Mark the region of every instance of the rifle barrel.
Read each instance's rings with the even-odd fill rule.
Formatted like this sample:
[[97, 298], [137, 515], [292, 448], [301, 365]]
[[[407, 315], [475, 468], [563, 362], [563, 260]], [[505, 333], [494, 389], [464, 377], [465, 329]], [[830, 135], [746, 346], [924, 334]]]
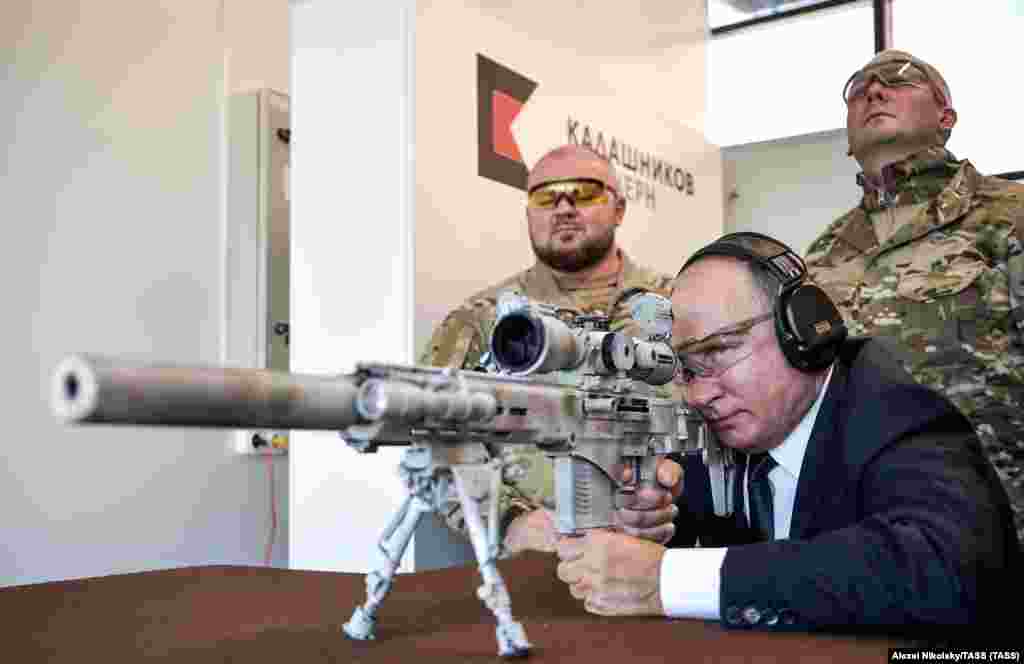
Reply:
[[362, 421], [355, 408], [357, 387], [350, 377], [293, 374], [269, 370], [144, 364], [94, 355], [72, 355], [60, 362], [53, 376], [51, 403], [55, 415], [68, 423], [96, 423], [250, 429], [255, 428], [279, 429], [340, 430]]

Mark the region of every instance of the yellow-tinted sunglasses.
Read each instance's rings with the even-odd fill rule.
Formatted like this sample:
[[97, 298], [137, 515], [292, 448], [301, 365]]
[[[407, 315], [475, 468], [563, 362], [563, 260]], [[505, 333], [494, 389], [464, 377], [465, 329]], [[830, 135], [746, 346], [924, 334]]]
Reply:
[[586, 178], [569, 179], [552, 181], [539, 184], [529, 191], [528, 198], [528, 207], [543, 209], [554, 209], [563, 195], [576, 207], [588, 207], [605, 204], [609, 199], [609, 193], [615, 190], [599, 180]]

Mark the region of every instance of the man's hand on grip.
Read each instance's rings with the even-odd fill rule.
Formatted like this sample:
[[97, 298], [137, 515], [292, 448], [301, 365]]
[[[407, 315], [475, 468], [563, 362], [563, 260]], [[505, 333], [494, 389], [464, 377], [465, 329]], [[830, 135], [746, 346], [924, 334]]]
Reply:
[[[662, 544], [670, 540], [676, 530], [673, 521], [678, 512], [674, 502], [682, 493], [682, 467], [673, 461], [663, 458], [658, 460], [656, 475], [658, 482], [658, 487], [640, 487], [635, 493], [620, 493], [618, 500], [619, 508], [616, 513], [619, 528], [623, 533]], [[631, 468], [626, 467], [622, 472], [622, 481], [629, 482], [632, 478]]]
[[504, 539], [504, 548], [507, 555], [515, 555], [524, 551], [538, 551], [548, 553], [555, 552], [558, 541], [558, 534], [555, 527], [554, 517], [550, 510], [540, 508], [519, 515], [512, 520], [506, 531]]

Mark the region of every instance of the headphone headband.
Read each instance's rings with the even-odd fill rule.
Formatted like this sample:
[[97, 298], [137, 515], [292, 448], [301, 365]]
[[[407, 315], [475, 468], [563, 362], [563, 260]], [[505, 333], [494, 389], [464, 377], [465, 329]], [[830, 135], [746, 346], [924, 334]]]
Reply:
[[701, 258], [712, 255], [728, 256], [760, 264], [770, 271], [780, 282], [780, 292], [785, 292], [802, 282], [806, 275], [806, 267], [804, 261], [786, 245], [768, 236], [753, 232], [739, 232], [726, 235], [696, 252], [687, 260], [679, 271], [677, 278], [688, 267]]

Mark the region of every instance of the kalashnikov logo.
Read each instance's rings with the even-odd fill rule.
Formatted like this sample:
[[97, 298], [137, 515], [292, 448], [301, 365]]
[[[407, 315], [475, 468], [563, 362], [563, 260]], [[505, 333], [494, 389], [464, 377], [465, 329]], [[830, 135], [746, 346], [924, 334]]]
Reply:
[[656, 183], [689, 196], [695, 195], [693, 174], [670, 162], [633, 146], [610, 134], [609, 141], [605, 142], [605, 134], [598, 128], [592, 132], [590, 126], [581, 123], [570, 116], [567, 122], [567, 143], [587, 147], [608, 160], [618, 174], [624, 194], [629, 201], [642, 200], [648, 209], [655, 210], [655, 190], [651, 183]]
[[477, 53], [478, 97], [478, 175], [522, 190], [526, 189], [528, 171], [512, 132], [511, 125], [536, 87], [537, 83], [506, 67]]

